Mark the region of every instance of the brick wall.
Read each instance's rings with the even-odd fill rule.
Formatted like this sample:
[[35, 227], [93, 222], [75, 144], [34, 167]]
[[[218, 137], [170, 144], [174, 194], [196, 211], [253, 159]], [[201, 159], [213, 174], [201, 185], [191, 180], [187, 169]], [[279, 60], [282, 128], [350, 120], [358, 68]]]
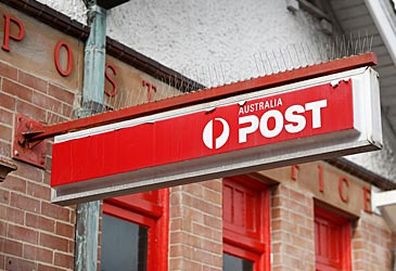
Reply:
[[218, 180], [204, 182], [171, 188], [170, 195], [170, 224], [169, 267], [169, 271], [218, 271], [222, 270], [222, 232], [223, 228], [222, 221], [222, 182]]
[[[315, 248], [314, 209], [314, 202], [312, 194], [307, 191], [303, 191], [293, 183], [288, 184], [281, 184], [274, 187], [272, 192], [271, 223], [271, 239], [273, 257], [272, 268], [273, 271], [282, 270], [315, 270]], [[382, 217], [362, 211], [360, 218], [352, 222], [352, 270], [357, 271], [378, 271], [393, 270], [394, 260], [393, 250], [396, 246], [395, 237], [392, 233]]]
[[[73, 208], [69, 207], [63, 208], [50, 203], [50, 190], [49, 186], [50, 174], [49, 170], [42, 170], [24, 163], [16, 162], [18, 170], [7, 176], [4, 182], [0, 184], [0, 270], [69, 270], [73, 268], [74, 234], [75, 213]], [[13, 134], [14, 121], [16, 113], [21, 113], [42, 122], [51, 121], [60, 121], [70, 115], [74, 99], [74, 93], [52, 83], [34, 76], [0, 61], [0, 156], [11, 158], [11, 145]], [[51, 164], [50, 150], [50, 144], [48, 144], [47, 167], [49, 169]]]
[[370, 215], [366, 213], [362, 213], [361, 218], [355, 223], [352, 234], [352, 255], [353, 271], [365, 271], [370, 270], [374, 271], [379, 270], [393, 270], [393, 249], [395, 249], [395, 240], [392, 240], [392, 234], [382, 218], [376, 215]]
[[272, 218], [271, 223], [271, 238], [273, 258], [272, 266], [272, 270], [276, 271], [285, 270], [302, 270], [306, 271], [315, 270], [315, 255], [314, 232], [314, 216], [313, 199], [311, 194], [280, 184], [274, 188], [272, 195], [271, 214]]

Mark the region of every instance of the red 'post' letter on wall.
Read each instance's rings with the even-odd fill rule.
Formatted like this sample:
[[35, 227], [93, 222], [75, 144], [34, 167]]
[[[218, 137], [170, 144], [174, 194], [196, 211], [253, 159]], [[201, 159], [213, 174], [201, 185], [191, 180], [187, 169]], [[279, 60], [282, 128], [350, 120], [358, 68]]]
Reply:
[[291, 180], [296, 181], [297, 181], [298, 176], [298, 172], [300, 168], [299, 165], [292, 165], [291, 168]]
[[[350, 185], [349, 182], [348, 178], [344, 177], [340, 177], [338, 183], [338, 190], [340, 198], [344, 203], [348, 203], [349, 201], [349, 197], [348, 190]], [[347, 191], [344, 190], [344, 187], [346, 187]]]
[[[113, 75], [114, 77], [117, 75], [116, 68], [111, 64], [106, 64], [105, 73], [105, 77], [107, 81], [111, 84], [112, 88], [111, 90], [105, 89], [105, 94], [109, 96], [110, 97], [114, 97], [117, 93], [117, 85], [115, 81], [114, 80]], [[113, 76], [111, 76], [111, 74], [112, 72]], [[111, 73], [109, 72], [107, 71], [111, 71]]]
[[[23, 22], [17, 18], [12, 16], [8, 14], [4, 14], [4, 25], [3, 42], [2, 49], [5, 51], [10, 52], [10, 50], [9, 43], [10, 39], [17, 41], [21, 41], [24, 38], [25, 34], [25, 28]], [[18, 31], [16, 35], [11, 34], [11, 25], [13, 24], [17, 25]]]
[[[55, 66], [59, 74], [65, 77], [69, 76], [71, 74], [73, 67], [73, 57], [72, 50], [69, 45], [65, 42], [64, 41], [60, 41], [55, 45], [54, 56]], [[62, 65], [60, 58], [60, 52], [61, 48], [64, 48], [66, 52], [67, 56], [66, 68], [63, 68]]]
[[364, 207], [364, 211], [370, 213], [372, 211], [371, 208], [371, 192], [370, 188], [364, 187], [363, 188], [363, 195]]
[[317, 166], [318, 170], [318, 174], [319, 188], [319, 192], [324, 193], [324, 171], [322, 166], [320, 165]]

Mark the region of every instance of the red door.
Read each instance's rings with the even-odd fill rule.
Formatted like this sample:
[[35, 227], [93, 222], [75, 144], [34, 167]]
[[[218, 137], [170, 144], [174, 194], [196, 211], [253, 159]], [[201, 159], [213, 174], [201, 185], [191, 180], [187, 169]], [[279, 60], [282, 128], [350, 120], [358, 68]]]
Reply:
[[256, 180], [246, 176], [238, 176], [223, 179], [223, 222], [224, 231], [223, 238], [224, 244], [223, 271], [260, 271], [269, 270], [270, 243], [269, 240], [269, 191], [265, 185]]
[[351, 225], [349, 220], [335, 213], [319, 207], [315, 207], [315, 237], [316, 259], [316, 270], [321, 271], [347, 271], [351, 270]]

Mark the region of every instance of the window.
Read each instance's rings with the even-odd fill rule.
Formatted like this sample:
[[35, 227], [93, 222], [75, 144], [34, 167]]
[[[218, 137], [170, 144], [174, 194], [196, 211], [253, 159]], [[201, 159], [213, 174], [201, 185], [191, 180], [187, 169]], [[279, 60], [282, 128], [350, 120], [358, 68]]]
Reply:
[[116, 217], [104, 214], [102, 222], [102, 229], [106, 234], [103, 235], [102, 242], [104, 245], [102, 249], [102, 253], [101, 270], [105, 271], [118, 270], [143, 271], [147, 271], [146, 265], [147, 259], [147, 246], [148, 228]]
[[167, 271], [168, 223], [168, 189], [118, 197], [106, 200], [103, 205], [102, 230], [102, 238], [101, 271], [121, 270], [130, 271]]
[[246, 176], [239, 176], [237, 177], [225, 178], [223, 181], [223, 238], [224, 244], [223, 267], [223, 271], [260, 271], [269, 270], [270, 243], [269, 242], [269, 192], [266, 186], [258, 181]]
[[349, 220], [335, 213], [319, 207], [315, 207], [315, 234], [316, 266], [316, 270], [321, 271], [347, 271], [351, 270], [351, 224]]

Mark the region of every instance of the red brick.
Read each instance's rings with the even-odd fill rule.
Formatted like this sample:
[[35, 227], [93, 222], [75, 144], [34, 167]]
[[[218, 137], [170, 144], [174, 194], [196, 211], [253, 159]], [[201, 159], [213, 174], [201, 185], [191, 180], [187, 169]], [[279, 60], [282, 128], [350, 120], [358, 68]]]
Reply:
[[22, 256], [22, 243], [12, 240], [1, 238], [0, 239], [0, 248], [2, 248], [1, 252], [12, 255], [17, 256]]
[[[202, 236], [212, 240], [215, 240], [221, 237], [222, 239], [221, 235], [217, 229], [217, 231], [212, 227], [208, 227], [193, 223], [192, 232], [197, 235], [200, 236]], [[218, 238], [215, 237], [217, 236]]]
[[76, 214], [75, 209], [78, 207], [75, 205], [70, 205], [69, 207], [73, 209], [71, 210], [70, 211], [70, 218], [69, 222], [73, 224], [77, 223], [76, 222]]
[[74, 227], [73, 227], [70, 225], [64, 223], [58, 222], [56, 222], [56, 234], [64, 236], [68, 238], [73, 239], [74, 237]]
[[6, 270], [9, 271], [15, 271], [36, 270], [38, 265], [31, 261], [28, 261], [21, 259], [10, 257], [6, 257]]
[[2, 141], [0, 141], [0, 155], [7, 156], [5, 157], [10, 157], [11, 155], [11, 143], [7, 143]]
[[29, 213], [26, 213], [26, 226], [27, 226], [39, 229], [53, 233], [55, 229], [55, 221], [51, 219], [48, 219], [44, 217], [37, 215]]
[[209, 265], [217, 266], [221, 266], [222, 264], [222, 255], [214, 255], [213, 253], [209, 253], [205, 250], [197, 249], [192, 255], [192, 260], [196, 260], [198, 262], [202, 262]]
[[47, 112], [47, 123], [50, 124], [54, 124], [66, 121], [69, 119], [64, 117], [63, 117], [57, 114], [49, 112]]
[[203, 268], [202, 271], [220, 271], [221, 269], [217, 267], [212, 267], [203, 265], [205, 266], [201, 267]]
[[73, 105], [74, 101], [74, 95], [73, 93], [66, 90], [57, 86], [50, 84], [49, 85], [48, 94], [70, 105]]
[[[0, 189], [0, 203], [7, 204], [9, 203], [10, 193], [10, 192], [6, 190]], [[2, 187], [1, 185], [0, 188]]]
[[47, 263], [52, 263], [53, 257], [53, 251], [47, 249], [34, 246], [28, 244], [24, 244], [23, 247], [23, 256], [25, 259], [39, 261]]
[[0, 124], [0, 139], [7, 141], [7, 142], [11, 142], [12, 140], [12, 129], [3, 125]]
[[37, 200], [20, 195], [13, 193], [11, 193], [11, 206], [12, 206], [25, 210], [33, 212], [39, 212], [40, 210], [40, 202]]
[[208, 189], [206, 189], [203, 191], [205, 200], [209, 201], [209, 202], [219, 205], [223, 204], [222, 203], [222, 197], [221, 193]]
[[169, 261], [169, 270], [183, 270], [183, 265], [184, 261], [180, 258], [174, 258]]
[[72, 254], [74, 254], [75, 245], [75, 241], [69, 240], [68, 243], [68, 252]]
[[45, 95], [38, 92], [33, 92], [32, 101], [33, 104], [37, 105], [42, 108], [61, 114], [62, 112], [62, 103], [50, 97]]
[[38, 271], [64, 271], [64, 269], [57, 268], [51, 265], [47, 265], [39, 264], [38, 269]]
[[24, 85], [46, 93], [48, 88], [48, 82], [38, 78], [32, 75], [19, 71], [18, 81]]
[[183, 191], [188, 193], [189, 194], [193, 195], [199, 198], [202, 198], [203, 196], [203, 188], [201, 184], [197, 183], [193, 183], [191, 184], [186, 185], [183, 187]]
[[4, 63], [0, 62], [0, 76], [15, 80], [17, 79], [17, 69], [11, 66]]
[[6, 108], [6, 109], [14, 111], [16, 106], [16, 99], [8, 94], [3, 92], [0, 92], [0, 107]]
[[23, 100], [25, 100], [31, 102], [32, 100], [32, 96], [33, 92], [32, 90], [14, 82], [6, 79], [3, 80], [2, 90], [7, 93], [11, 95], [15, 96]]
[[42, 202], [42, 209], [41, 213], [46, 216], [65, 221], [69, 221], [69, 210], [66, 208], [44, 202]]
[[31, 182], [29, 182], [27, 186], [27, 194], [37, 198], [43, 199], [49, 201], [50, 199], [51, 194], [50, 187], [36, 184]]
[[70, 119], [74, 117], [73, 115], [72, 115], [74, 111], [73, 112], [73, 107], [64, 103], [62, 105], [62, 113], [66, 118], [70, 118]]
[[201, 183], [203, 186], [207, 188], [218, 192], [222, 192], [222, 182], [217, 180], [209, 180], [211, 181], [206, 181]]
[[16, 191], [24, 193], [26, 192], [26, 181], [22, 179], [12, 175], [9, 175], [2, 184], [2, 187], [6, 188], [13, 191]]
[[48, 169], [52, 168], [52, 158], [51, 158], [48, 156], [46, 156], [45, 164], [46, 168], [50, 168]]
[[[0, 123], [6, 124], [7, 125], [12, 126], [14, 121], [14, 115], [10, 112], [7, 111], [3, 109], [0, 109]], [[0, 99], [0, 100], [2, 104], [1, 97]]]
[[53, 141], [51, 140], [46, 140], [47, 142], [46, 148], [47, 150], [47, 155], [52, 155], [52, 149]]
[[183, 197], [183, 204], [194, 207], [195, 208], [199, 207], [199, 209], [209, 214], [216, 216], [221, 216], [221, 208], [218, 206], [211, 204], [207, 202], [203, 199], [199, 199], [195, 197], [192, 197], [186, 194]]
[[5, 256], [1, 255], [0, 256], [0, 270], [4, 270], [3, 269], [5, 270]]
[[11, 222], [23, 225], [24, 223], [24, 212], [18, 209], [0, 205], [0, 219], [2, 219]]
[[8, 210], [6, 210], [10, 207], [5, 206], [0, 204], [0, 221], [3, 220], [8, 220], [7, 218], [7, 214]]
[[16, 105], [16, 109], [18, 113], [21, 113], [27, 116], [40, 122], [45, 122], [46, 118], [46, 111], [38, 107], [19, 100], [17, 100]]
[[50, 185], [51, 177], [51, 176], [48, 172], [44, 172], [44, 174], [43, 183], [47, 185]]
[[170, 222], [170, 230], [173, 231], [174, 231], [182, 229], [183, 220], [181, 218], [179, 219], [172, 219]]
[[33, 244], [37, 244], [38, 242], [38, 232], [28, 228], [22, 227], [15, 225], [9, 224], [8, 229], [7, 236], [13, 239], [24, 241]]
[[218, 228], [216, 229], [221, 229], [223, 224], [222, 222], [222, 218], [220, 217], [216, 217], [204, 215], [204, 224], [208, 226]]
[[66, 252], [68, 252], [68, 240], [57, 236], [49, 235], [45, 233], [41, 232], [40, 235], [40, 245], [45, 247], [60, 250]]
[[[0, 236], [6, 236], [6, 231], [7, 223], [4, 221], [0, 221]], [[0, 207], [1, 209], [1, 205]]]
[[14, 172], [14, 174], [20, 177], [27, 179], [31, 180], [29, 181], [42, 182], [43, 180], [43, 174], [41, 170], [31, 165], [25, 164], [27, 163], [16, 162], [18, 167], [18, 170]]
[[59, 253], [56, 252], [54, 257], [54, 261], [55, 265], [62, 267], [69, 268], [69, 269], [73, 268], [74, 262], [74, 258], [73, 256]]

